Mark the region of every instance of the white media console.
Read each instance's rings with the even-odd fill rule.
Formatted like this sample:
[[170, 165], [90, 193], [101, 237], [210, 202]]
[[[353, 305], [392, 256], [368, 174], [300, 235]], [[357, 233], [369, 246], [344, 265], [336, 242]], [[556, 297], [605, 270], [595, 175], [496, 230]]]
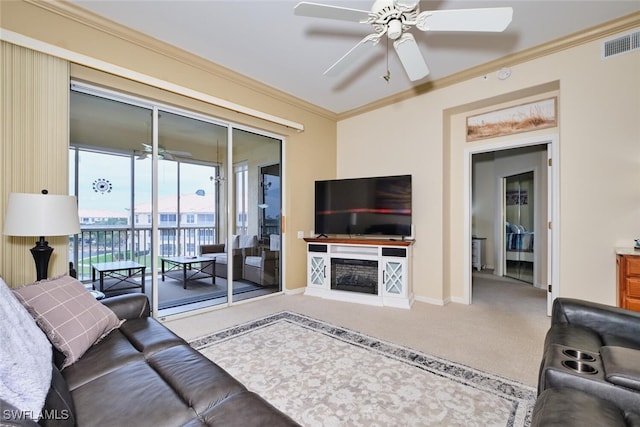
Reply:
[[317, 296], [330, 299], [374, 305], [409, 309], [414, 299], [411, 285], [412, 257], [411, 246], [413, 241], [374, 239], [305, 238], [307, 245], [307, 284], [305, 295]]

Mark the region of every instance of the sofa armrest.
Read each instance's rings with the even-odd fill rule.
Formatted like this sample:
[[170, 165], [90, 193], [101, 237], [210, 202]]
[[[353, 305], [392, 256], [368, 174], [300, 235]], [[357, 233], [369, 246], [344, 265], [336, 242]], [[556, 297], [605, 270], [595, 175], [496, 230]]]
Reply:
[[211, 244], [207, 245], [201, 245], [200, 248], [200, 254], [211, 253], [223, 253], [225, 245], [223, 244]]
[[142, 294], [125, 294], [103, 299], [101, 302], [115, 312], [119, 319], [133, 319], [146, 317], [150, 317], [150, 308], [149, 301], [146, 295]]
[[640, 312], [635, 312], [612, 306], [577, 299], [567, 298], [557, 298], [553, 304], [551, 325], [562, 324], [571, 324], [585, 327], [593, 330], [602, 336], [607, 335], [620, 337], [640, 345]]

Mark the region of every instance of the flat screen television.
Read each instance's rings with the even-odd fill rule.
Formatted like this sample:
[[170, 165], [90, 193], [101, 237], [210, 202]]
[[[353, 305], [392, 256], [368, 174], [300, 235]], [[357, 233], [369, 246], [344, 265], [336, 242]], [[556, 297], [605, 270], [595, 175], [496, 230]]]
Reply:
[[389, 176], [315, 181], [315, 231], [317, 235], [341, 234], [354, 235], [411, 236], [412, 212], [412, 184], [411, 175], [400, 175], [398, 176]]

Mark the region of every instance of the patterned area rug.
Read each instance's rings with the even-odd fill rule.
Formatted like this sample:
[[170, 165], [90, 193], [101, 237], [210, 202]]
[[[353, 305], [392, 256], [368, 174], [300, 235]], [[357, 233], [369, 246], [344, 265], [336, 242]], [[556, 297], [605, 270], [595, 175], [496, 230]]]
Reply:
[[292, 312], [282, 312], [194, 340], [191, 345], [230, 373], [250, 389], [305, 426], [528, 426], [536, 394], [534, 388], [462, 365], [424, 354]]

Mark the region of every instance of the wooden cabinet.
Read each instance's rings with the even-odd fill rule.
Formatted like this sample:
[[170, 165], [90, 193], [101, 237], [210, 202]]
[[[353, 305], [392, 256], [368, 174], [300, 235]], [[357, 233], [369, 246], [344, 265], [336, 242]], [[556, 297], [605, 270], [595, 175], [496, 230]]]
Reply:
[[618, 305], [623, 308], [640, 312], [640, 250], [629, 249], [631, 250], [617, 250], [617, 269], [618, 291]]

